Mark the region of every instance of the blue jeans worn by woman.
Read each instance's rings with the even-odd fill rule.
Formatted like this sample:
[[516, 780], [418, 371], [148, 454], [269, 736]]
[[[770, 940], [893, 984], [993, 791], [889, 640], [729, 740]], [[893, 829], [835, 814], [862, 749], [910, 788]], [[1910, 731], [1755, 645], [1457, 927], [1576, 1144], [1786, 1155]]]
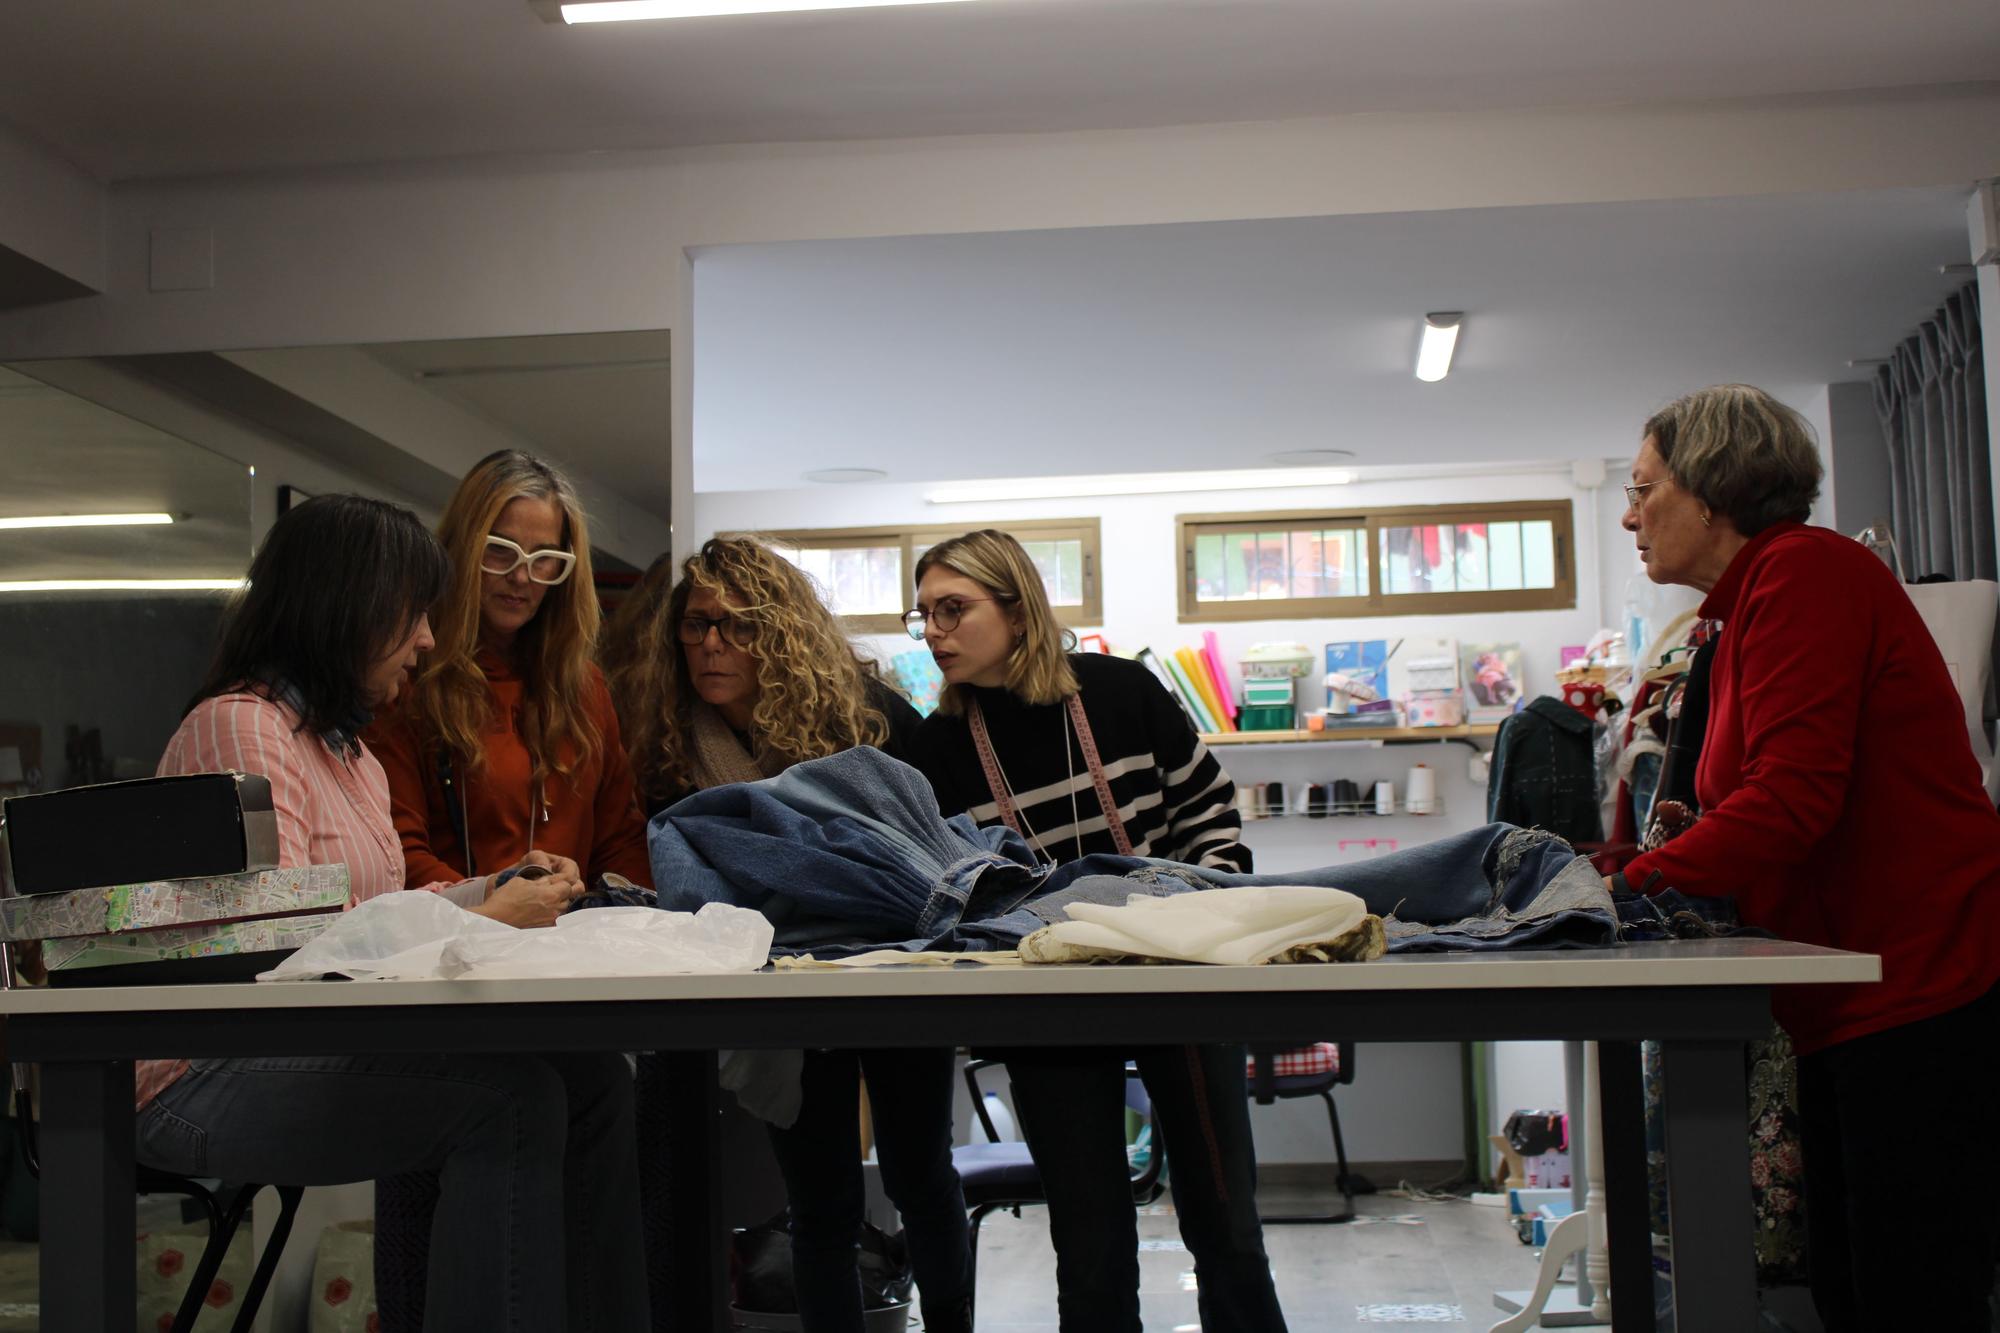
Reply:
[[866, 1208], [857, 1112], [859, 1080], [865, 1074], [883, 1187], [901, 1216], [921, 1301], [925, 1333], [970, 1333], [969, 1230], [966, 1209], [952, 1155], [953, 1050], [939, 1048], [906, 1050], [808, 1050], [804, 1056], [801, 1112], [791, 1128], [772, 1128], [771, 1138], [787, 1187], [791, 1225], [793, 1275], [802, 1327], [809, 1333], [862, 1333], [863, 1321], [856, 1244]]
[[1008, 1052], [1007, 1065], [1013, 1100], [1046, 1192], [1056, 1261], [1061, 1333], [1137, 1333], [1141, 1329], [1136, 1214], [1125, 1150], [1125, 1057], [1132, 1057], [1150, 1096], [1164, 1145], [1180, 1232], [1194, 1263], [1203, 1333], [1283, 1333], [1285, 1326], [1265, 1252], [1255, 1198], [1256, 1166], [1247, 1099], [1245, 1051], [1238, 1045], [1141, 1047], [1129, 1052], [1098, 1050]]
[[138, 1158], [157, 1168], [188, 1175], [309, 1185], [350, 1183], [396, 1173], [439, 1168], [442, 1182], [430, 1249], [426, 1328], [503, 1332], [638, 1333], [650, 1326], [638, 1204], [632, 1081], [626, 1061], [616, 1054], [288, 1057], [197, 1061], [138, 1116]]

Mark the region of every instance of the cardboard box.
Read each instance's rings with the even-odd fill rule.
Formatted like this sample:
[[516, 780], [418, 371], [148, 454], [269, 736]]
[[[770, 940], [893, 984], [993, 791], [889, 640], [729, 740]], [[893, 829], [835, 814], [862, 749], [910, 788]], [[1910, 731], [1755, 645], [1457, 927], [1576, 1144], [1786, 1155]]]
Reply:
[[214, 773], [157, 777], [12, 797], [0, 802], [11, 880], [18, 894], [58, 893], [105, 886], [230, 875], [276, 868], [280, 849], [268, 778], [254, 774]]
[[239, 875], [163, 881], [0, 899], [0, 941], [61, 938], [151, 930], [171, 926], [235, 921], [345, 908], [350, 894], [350, 875], [344, 864], [262, 870]]
[[52, 940], [43, 946], [44, 959], [51, 971], [188, 960], [297, 949], [318, 936], [343, 914], [338, 911], [253, 921], [168, 928], [141, 932]]

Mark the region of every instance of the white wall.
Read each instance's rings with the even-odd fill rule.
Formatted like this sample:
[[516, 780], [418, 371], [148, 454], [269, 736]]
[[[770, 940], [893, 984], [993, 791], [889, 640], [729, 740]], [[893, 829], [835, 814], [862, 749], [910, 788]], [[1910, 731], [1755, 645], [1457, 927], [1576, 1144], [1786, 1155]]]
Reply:
[[1826, 490], [1832, 498], [1830, 522], [1840, 531], [1851, 536], [1870, 524], [1891, 519], [1890, 462], [1870, 383], [1836, 383], [1828, 386], [1828, 438], [1825, 452], [1831, 457]]
[[[110, 189], [106, 296], [0, 315], [0, 359], [660, 328], [675, 313], [685, 247], [758, 241], [1851, 189], [1967, 183], [2000, 171], [2000, 90], [1970, 88], [1669, 106], [1359, 116], [1149, 130], [745, 147], [385, 166], [254, 177], [121, 184]], [[213, 227], [217, 270], [212, 291], [148, 293], [148, 236], [153, 226]]]

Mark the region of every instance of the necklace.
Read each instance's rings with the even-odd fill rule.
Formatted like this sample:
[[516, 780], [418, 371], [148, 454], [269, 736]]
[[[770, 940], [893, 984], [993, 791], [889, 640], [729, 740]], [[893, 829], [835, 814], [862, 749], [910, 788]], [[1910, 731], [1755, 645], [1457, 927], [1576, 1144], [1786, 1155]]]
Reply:
[[[1057, 859], [1029, 823], [1019, 798], [1006, 774], [996, 749], [992, 753], [993, 764], [1030, 845], [1046, 859], [1053, 862]], [[1072, 834], [1077, 860], [1083, 856], [1079, 811], [1071, 763], [1071, 733], [1068, 710], [1058, 709], [1062, 717], [1065, 781], [1069, 786], [1072, 817]]]

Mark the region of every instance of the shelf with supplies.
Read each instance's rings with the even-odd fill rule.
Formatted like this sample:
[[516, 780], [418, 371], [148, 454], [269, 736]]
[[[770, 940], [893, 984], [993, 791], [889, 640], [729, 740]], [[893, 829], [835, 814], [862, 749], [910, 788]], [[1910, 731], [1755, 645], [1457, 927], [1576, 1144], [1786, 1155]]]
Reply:
[[1201, 740], [1210, 747], [1221, 746], [1314, 745], [1332, 742], [1373, 742], [1410, 743], [1491, 740], [1499, 731], [1499, 724], [1468, 724], [1436, 727], [1347, 727], [1317, 731], [1303, 730], [1241, 731], [1223, 733], [1201, 733]]

